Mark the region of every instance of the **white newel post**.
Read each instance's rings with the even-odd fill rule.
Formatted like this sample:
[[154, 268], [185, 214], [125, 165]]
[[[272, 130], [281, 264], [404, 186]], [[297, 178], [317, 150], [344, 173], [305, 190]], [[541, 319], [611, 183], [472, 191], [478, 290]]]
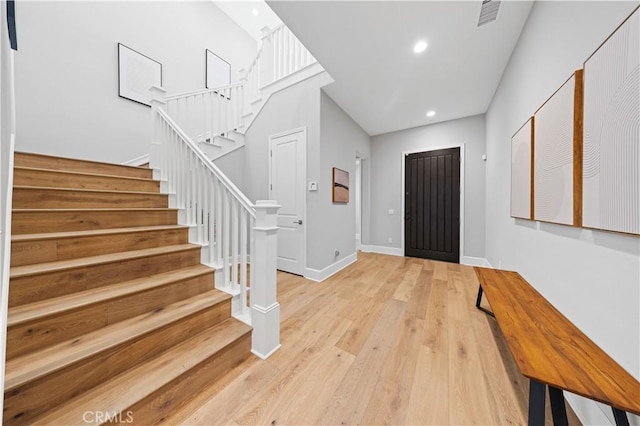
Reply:
[[273, 47], [272, 30], [268, 26], [262, 27], [262, 47], [260, 77], [261, 88], [274, 81], [274, 58]]
[[277, 278], [276, 271], [277, 263], [276, 259], [277, 253], [277, 212], [280, 207], [274, 200], [258, 200], [255, 205], [256, 217], [254, 232], [255, 244], [255, 259], [252, 253], [252, 268], [255, 268], [255, 283], [251, 283], [251, 307], [253, 332], [252, 333], [252, 353], [263, 359], [267, 358], [280, 347], [280, 307], [277, 301]]
[[151, 141], [149, 167], [153, 170], [154, 179], [159, 179], [160, 159], [160, 136], [158, 126], [158, 109], [164, 109], [166, 105], [165, 96], [166, 98], [166, 91], [164, 88], [154, 85], [149, 89], [151, 96], [151, 101], [150, 101], [152, 112], [152, 139]]

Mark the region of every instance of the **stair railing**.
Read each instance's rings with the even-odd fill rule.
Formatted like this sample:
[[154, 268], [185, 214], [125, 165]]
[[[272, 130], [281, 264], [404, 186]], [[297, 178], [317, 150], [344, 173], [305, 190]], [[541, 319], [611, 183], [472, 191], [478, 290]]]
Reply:
[[[14, 54], [7, 30], [11, 30], [15, 49], [15, 26], [9, 26], [9, 22], [12, 18], [7, 15], [8, 10], [13, 10], [14, 5], [7, 9], [7, 1], [0, 1], [0, 133], [0, 185], [1, 189], [0, 200], [0, 325], [0, 387], [0, 395], [4, 394], [5, 361], [6, 349], [9, 282], [11, 242], [11, 222], [14, 148], [16, 128], [15, 113], [14, 65]], [[0, 423], [2, 419], [3, 399], [0, 398]]]
[[313, 56], [286, 26], [281, 25], [272, 30], [267, 27], [263, 29], [262, 45], [248, 70], [241, 70], [241, 83], [210, 89], [200, 90], [172, 95], [166, 97], [166, 112], [195, 143], [206, 142], [215, 144], [215, 136], [227, 136], [229, 132], [236, 130], [243, 131], [248, 127], [248, 123], [243, 122], [243, 117], [253, 111], [253, 105], [262, 100], [262, 91], [265, 86], [278, 81], [317, 62]]
[[212, 89], [201, 90], [169, 96], [165, 99], [167, 113], [194, 142], [202, 142], [215, 143], [214, 136], [227, 136], [228, 132], [239, 128], [243, 109], [244, 95], [244, 88], [241, 83]]
[[262, 60], [264, 44], [258, 51], [256, 56], [248, 69], [242, 72], [242, 83], [245, 88], [244, 92], [245, 96], [243, 105], [245, 111], [251, 111], [251, 103], [261, 98], [260, 95], [261, 81], [265, 81], [265, 76], [261, 76], [261, 72], [263, 68], [262, 64], [263, 58]]
[[190, 227], [190, 241], [202, 245], [204, 262], [216, 268], [216, 287], [233, 295], [231, 315], [253, 326], [252, 352], [265, 359], [279, 347], [279, 305], [276, 299], [277, 211], [279, 207], [274, 201], [257, 201], [255, 205], [221, 172], [190, 137], [165, 111], [164, 89], [153, 86], [152, 91], [152, 141], [150, 165], [164, 189], [170, 196], [171, 205], [180, 209], [179, 222]]
[[271, 41], [271, 46], [273, 58], [273, 74], [272, 81], [277, 81], [294, 73], [316, 62], [318, 62], [304, 46], [286, 26], [282, 24], [272, 30], [268, 36]]

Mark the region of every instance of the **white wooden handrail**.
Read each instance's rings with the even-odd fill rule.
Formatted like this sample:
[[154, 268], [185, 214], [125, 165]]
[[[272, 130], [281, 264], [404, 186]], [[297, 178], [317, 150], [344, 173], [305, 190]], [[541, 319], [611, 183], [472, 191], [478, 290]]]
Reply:
[[266, 86], [283, 79], [317, 62], [311, 54], [285, 25], [281, 24], [274, 29], [264, 28], [262, 44], [248, 69], [242, 72], [241, 82], [216, 88], [196, 90], [165, 96], [166, 112], [193, 142], [220, 145], [218, 137], [228, 137], [232, 131], [243, 131], [247, 129], [252, 119], [252, 114], [259, 110], [269, 93], [263, 97], [261, 92]]
[[[189, 237], [190, 242], [202, 245], [203, 262], [216, 268], [215, 284], [218, 289], [232, 294], [232, 316], [253, 326], [252, 351], [264, 359], [279, 348], [279, 305], [276, 299], [276, 259], [277, 233], [276, 212], [279, 207], [275, 202], [258, 201], [255, 206], [205, 154], [194, 140], [163, 109], [167, 104], [164, 99], [164, 89], [152, 86], [152, 144], [150, 164], [156, 178], [160, 179], [163, 192], [170, 194], [170, 206], [179, 209], [179, 222], [190, 227]], [[247, 297], [251, 289], [251, 298]]]
[[232, 88], [237, 87], [242, 85], [242, 83], [235, 83], [237, 84], [232, 84], [219, 87], [210, 89], [203, 89], [186, 92], [181, 93], [168, 96], [165, 99], [166, 102], [173, 100], [186, 97], [195, 95], [211, 93], [212, 92], [217, 93], [218, 91]]
[[199, 90], [171, 96], [165, 99], [167, 113], [184, 132], [195, 142], [204, 142], [212, 144], [217, 144], [216, 136], [227, 136], [229, 132], [237, 130], [240, 126], [244, 105], [244, 84], [234, 84], [213, 89]]
[[254, 204], [223, 174], [199, 147], [200, 143], [216, 144], [220, 136], [230, 136], [233, 131], [242, 131], [248, 127], [252, 115], [260, 109], [273, 87], [266, 87], [315, 63], [315, 59], [286, 26], [282, 25], [273, 30], [263, 29], [263, 43], [251, 65], [241, 78], [241, 83], [211, 89], [197, 90], [168, 96], [161, 87], [151, 87], [153, 126], [150, 165], [172, 201], [172, 206], [180, 209], [180, 223], [190, 226], [190, 241], [203, 245], [204, 262], [216, 268], [216, 287], [233, 295], [232, 315], [253, 326], [252, 351], [264, 359], [279, 348], [279, 306], [276, 296], [277, 211], [279, 207], [274, 201], [258, 201]]
[[273, 70], [272, 73], [272, 81], [277, 81], [290, 75], [316, 62], [318, 62], [304, 46], [286, 26], [282, 24], [275, 28], [269, 36], [271, 41]]
[[159, 110], [158, 113], [167, 123], [172, 129], [182, 140], [186, 144], [191, 148], [196, 156], [204, 165], [224, 186], [243, 206], [252, 217], [255, 218], [255, 211], [254, 206], [246, 196], [233, 183], [206, 155], [172, 119], [168, 115], [165, 111]]

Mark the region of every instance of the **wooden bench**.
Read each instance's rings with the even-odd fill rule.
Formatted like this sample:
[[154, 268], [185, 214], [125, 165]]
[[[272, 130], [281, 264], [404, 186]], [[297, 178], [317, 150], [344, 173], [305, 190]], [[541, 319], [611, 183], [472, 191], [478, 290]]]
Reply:
[[[567, 418], [563, 390], [609, 405], [612, 409], [616, 424], [622, 426], [629, 426], [628, 413], [640, 415], [640, 383], [576, 327], [516, 272], [475, 267], [475, 271], [480, 283], [476, 307], [493, 315], [522, 374], [530, 380], [528, 425], [545, 425], [545, 393], [548, 386], [554, 425], [567, 425]], [[493, 312], [479, 306], [484, 292]]]

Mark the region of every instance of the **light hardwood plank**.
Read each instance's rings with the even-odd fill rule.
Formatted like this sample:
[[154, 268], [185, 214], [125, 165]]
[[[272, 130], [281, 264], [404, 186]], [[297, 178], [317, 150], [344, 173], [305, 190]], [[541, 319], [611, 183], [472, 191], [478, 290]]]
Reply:
[[184, 244], [188, 243], [188, 228], [176, 225], [170, 226], [123, 228], [56, 233], [26, 234], [12, 236], [11, 251], [11, 266], [17, 266], [83, 257], [170, 245]]
[[[194, 397], [194, 401], [166, 418], [165, 424], [264, 424], [287, 425], [336, 424], [403, 424], [420, 425], [475, 424], [522, 424], [527, 412], [527, 383], [506, 351], [503, 339], [493, 320], [479, 313], [474, 306], [477, 283], [472, 268], [418, 259], [402, 258], [359, 252], [359, 261], [322, 283], [312, 282], [290, 274], [278, 273], [278, 298], [286, 318], [282, 319], [281, 338], [282, 346], [269, 360], [250, 359], [229, 371], [223, 382]], [[569, 408], [570, 425], [580, 425]], [[401, 283], [409, 275], [414, 283]], [[409, 301], [397, 300], [395, 295]]]
[[89, 160], [75, 159], [32, 153], [16, 152], [14, 162], [15, 167], [27, 167], [54, 170], [73, 171], [87, 173], [95, 173], [104, 175], [134, 177], [145, 179], [152, 179], [152, 170], [131, 166], [106, 163], [93, 161]]
[[134, 178], [85, 173], [73, 172], [35, 168], [14, 167], [14, 185], [25, 186], [90, 189], [117, 191], [153, 192], [158, 193], [160, 188], [159, 181], [148, 179]]
[[10, 273], [9, 307], [36, 302], [46, 299], [111, 284], [193, 266], [200, 264], [200, 247], [193, 245], [185, 244], [181, 245], [145, 249], [136, 251], [126, 252], [31, 265], [12, 267]]
[[351, 368], [337, 389], [335, 395], [318, 421], [324, 424], [355, 424], [360, 423], [378, 381], [386, 358], [395, 339], [395, 334], [388, 332], [400, 326], [406, 307], [406, 303], [391, 299], [386, 305], [380, 318], [363, 347], [356, 357]]
[[15, 185], [13, 189], [13, 209], [55, 209], [88, 208], [168, 208], [168, 195], [153, 193], [91, 190], [79, 189], [64, 189], [40, 187], [19, 186]]
[[[240, 322], [229, 320], [225, 324], [205, 331], [164, 353], [157, 358], [110, 380], [102, 385], [39, 418], [34, 424], [48, 425], [53, 424], [83, 424], [83, 413], [91, 406], [95, 410], [114, 413], [130, 411], [136, 424], [153, 424], [159, 422], [172, 405], [179, 406], [179, 402], [171, 403], [174, 399], [188, 398], [189, 385], [195, 385], [193, 390], [197, 390], [199, 386], [205, 386], [204, 379], [212, 380], [231, 366], [236, 358], [233, 354], [246, 353], [249, 339], [243, 339], [244, 344], [237, 351], [228, 345], [248, 335], [250, 328]], [[210, 358], [221, 350], [230, 351], [227, 356]], [[179, 380], [178, 386], [170, 388], [173, 392], [166, 392], [166, 385]], [[190, 375], [182, 376], [190, 370], [194, 370]]]
[[431, 287], [431, 291], [426, 302], [427, 308], [425, 320], [421, 338], [421, 345], [418, 350], [418, 358], [415, 376], [410, 393], [406, 419], [407, 424], [419, 424], [438, 425], [449, 424], [449, 353], [448, 286], [446, 281], [433, 279]]
[[175, 225], [177, 221], [177, 209], [144, 208], [126, 209], [111, 208], [103, 209], [91, 209], [82, 208], [78, 209], [14, 209], [12, 213], [12, 235], [41, 233], [64, 232], [146, 226], [160, 226]]

